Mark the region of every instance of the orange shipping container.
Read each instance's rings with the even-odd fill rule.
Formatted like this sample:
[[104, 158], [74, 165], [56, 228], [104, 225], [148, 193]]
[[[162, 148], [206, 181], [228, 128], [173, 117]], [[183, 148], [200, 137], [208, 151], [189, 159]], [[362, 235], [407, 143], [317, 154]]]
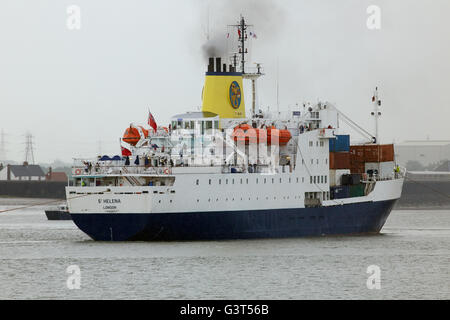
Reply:
[[355, 164], [351, 164], [350, 170], [352, 174], [355, 173], [360, 174], [365, 173], [365, 167], [364, 163], [357, 163]]
[[350, 167], [350, 153], [348, 152], [330, 152], [330, 159], [329, 163], [330, 165], [330, 169], [334, 170], [345, 169], [349, 169]]
[[352, 163], [359, 162], [389, 162], [394, 161], [394, 147], [392, 143], [388, 145], [365, 145], [351, 146], [350, 149], [351, 159]]

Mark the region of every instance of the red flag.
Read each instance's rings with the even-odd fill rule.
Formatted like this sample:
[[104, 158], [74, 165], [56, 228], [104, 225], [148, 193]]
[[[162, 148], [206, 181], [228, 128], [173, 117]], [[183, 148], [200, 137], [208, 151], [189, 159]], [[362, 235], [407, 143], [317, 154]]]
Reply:
[[132, 155], [131, 151], [126, 148], [122, 147], [121, 148], [122, 156], [127, 157], [125, 156], [130, 156]]
[[150, 112], [149, 110], [148, 123], [148, 125], [153, 128], [154, 132], [158, 131], [157, 130], [157, 125], [154, 118]]
[[241, 36], [241, 31], [242, 30], [238, 29], [238, 33], [239, 39]]

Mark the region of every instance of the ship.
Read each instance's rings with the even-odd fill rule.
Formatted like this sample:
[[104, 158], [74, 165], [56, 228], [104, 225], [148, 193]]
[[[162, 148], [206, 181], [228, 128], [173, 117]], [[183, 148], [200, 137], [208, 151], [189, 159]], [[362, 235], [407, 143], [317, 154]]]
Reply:
[[45, 210], [45, 213], [48, 220], [70, 220], [72, 219], [69, 212], [67, 204], [61, 204], [54, 207], [50, 207]]
[[[406, 170], [395, 163], [393, 145], [381, 145], [378, 140], [378, 123], [381, 102], [376, 89], [373, 100], [376, 135], [372, 134], [358, 125], [329, 102], [305, 104], [289, 112], [264, 112], [256, 105], [256, 83], [264, 74], [260, 63], [252, 70], [246, 66], [249, 27], [242, 16], [236, 26], [239, 35], [236, 53], [227, 57], [209, 57], [202, 94], [202, 109], [172, 116], [169, 126], [158, 128], [150, 111], [147, 125], [130, 124], [120, 140], [121, 155], [96, 157], [92, 159], [74, 159], [73, 172], [74, 184], [66, 187], [66, 197], [71, 217], [75, 224], [92, 239], [100, 241], [161, 241], [275, 238], [369, 234], [379, 234], [396, 201], [400, 198]], [[340, 128], [340, 122], [345, 122], [357, 130], [364, 139], [357, 144], [351, 144], [350, 136]], [[250, 111], [245, 108], [244, 79], [251, 83], [252, 98]]]

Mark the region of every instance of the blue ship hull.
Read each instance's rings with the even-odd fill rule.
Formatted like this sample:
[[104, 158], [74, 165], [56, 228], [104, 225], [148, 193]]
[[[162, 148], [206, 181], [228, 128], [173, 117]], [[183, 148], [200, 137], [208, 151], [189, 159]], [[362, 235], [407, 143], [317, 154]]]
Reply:
[[164, 213], [138, 214], [126, 214], [122, 213], [108, 214], [83, 214], [71, 213], [72, 219], [79, 228], [93, 239], [101, 241], [162, 241], [185, 240], [212, 240], [235, 239], [278, 238], [375, 233], [379, 233], [386, 221], [394, 205], [396, 200], [375, 202], [367, 202], [326, 207], [293, 209], [251, 210], [239, 211]]

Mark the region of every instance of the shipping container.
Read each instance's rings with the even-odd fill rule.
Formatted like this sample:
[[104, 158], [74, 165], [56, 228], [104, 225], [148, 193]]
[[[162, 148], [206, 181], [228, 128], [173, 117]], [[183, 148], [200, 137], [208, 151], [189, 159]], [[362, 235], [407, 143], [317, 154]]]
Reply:
[[348, 135], [336, 135], [334, 139], [330, 139], [329, 142], [329, 151], [332, 152], [349, 152], [350, 150], [350, 136]]
[[330, 168], [331, 169], [335, 170], [342, 169], [349, 169], [350, 167], [350, 153], [348, 152], [330, 152], [329, 160]]
[[365, 185], [363, 184], [355, 184], [357, 185], [352, 185], [349, 187], [349, 191], [350, 197], [360, 197], [365, 196]]
[[362, 175], [358, 173], [353, 173], [351, 174], [343, 175], [341, 178], [342, 185], [355, 185], [360, 184], [362, 179]]
[[392, 143], [388, 145], [360, 145], [350, 146], [350, 152], [352, 161], [357, 162], [387, 162], [394, 161], [394, 147]]
[[392, 161], [388, 162], [369, 162], [365, 163], [365, 173], [370, 174], [377, 174], [382, 178], [388, 178], [393, 176], [394, 175], [394, 171], [395, 163]]
[[340, 199], [349, 198], [350, 196], [349, 190], [349, 186], [336, 186], [330, 188], [330, 196], [332, 200], [336, 199]]
[[350, 170], [352, 174], [355, 173], [361, 173], [359, 174], [365, 173], [365, 167], [364, 162], [356, 161], [352, 158], [351, 159], [350, 166]]
[[330, 186], [337, 186], [342, 184], [341, 179], [342, 175], [346, 174], [350, 174], [350, 170], [348, 169], [340, 169], [338, 170], [330, 170], [330, 176], [329, 180]]

